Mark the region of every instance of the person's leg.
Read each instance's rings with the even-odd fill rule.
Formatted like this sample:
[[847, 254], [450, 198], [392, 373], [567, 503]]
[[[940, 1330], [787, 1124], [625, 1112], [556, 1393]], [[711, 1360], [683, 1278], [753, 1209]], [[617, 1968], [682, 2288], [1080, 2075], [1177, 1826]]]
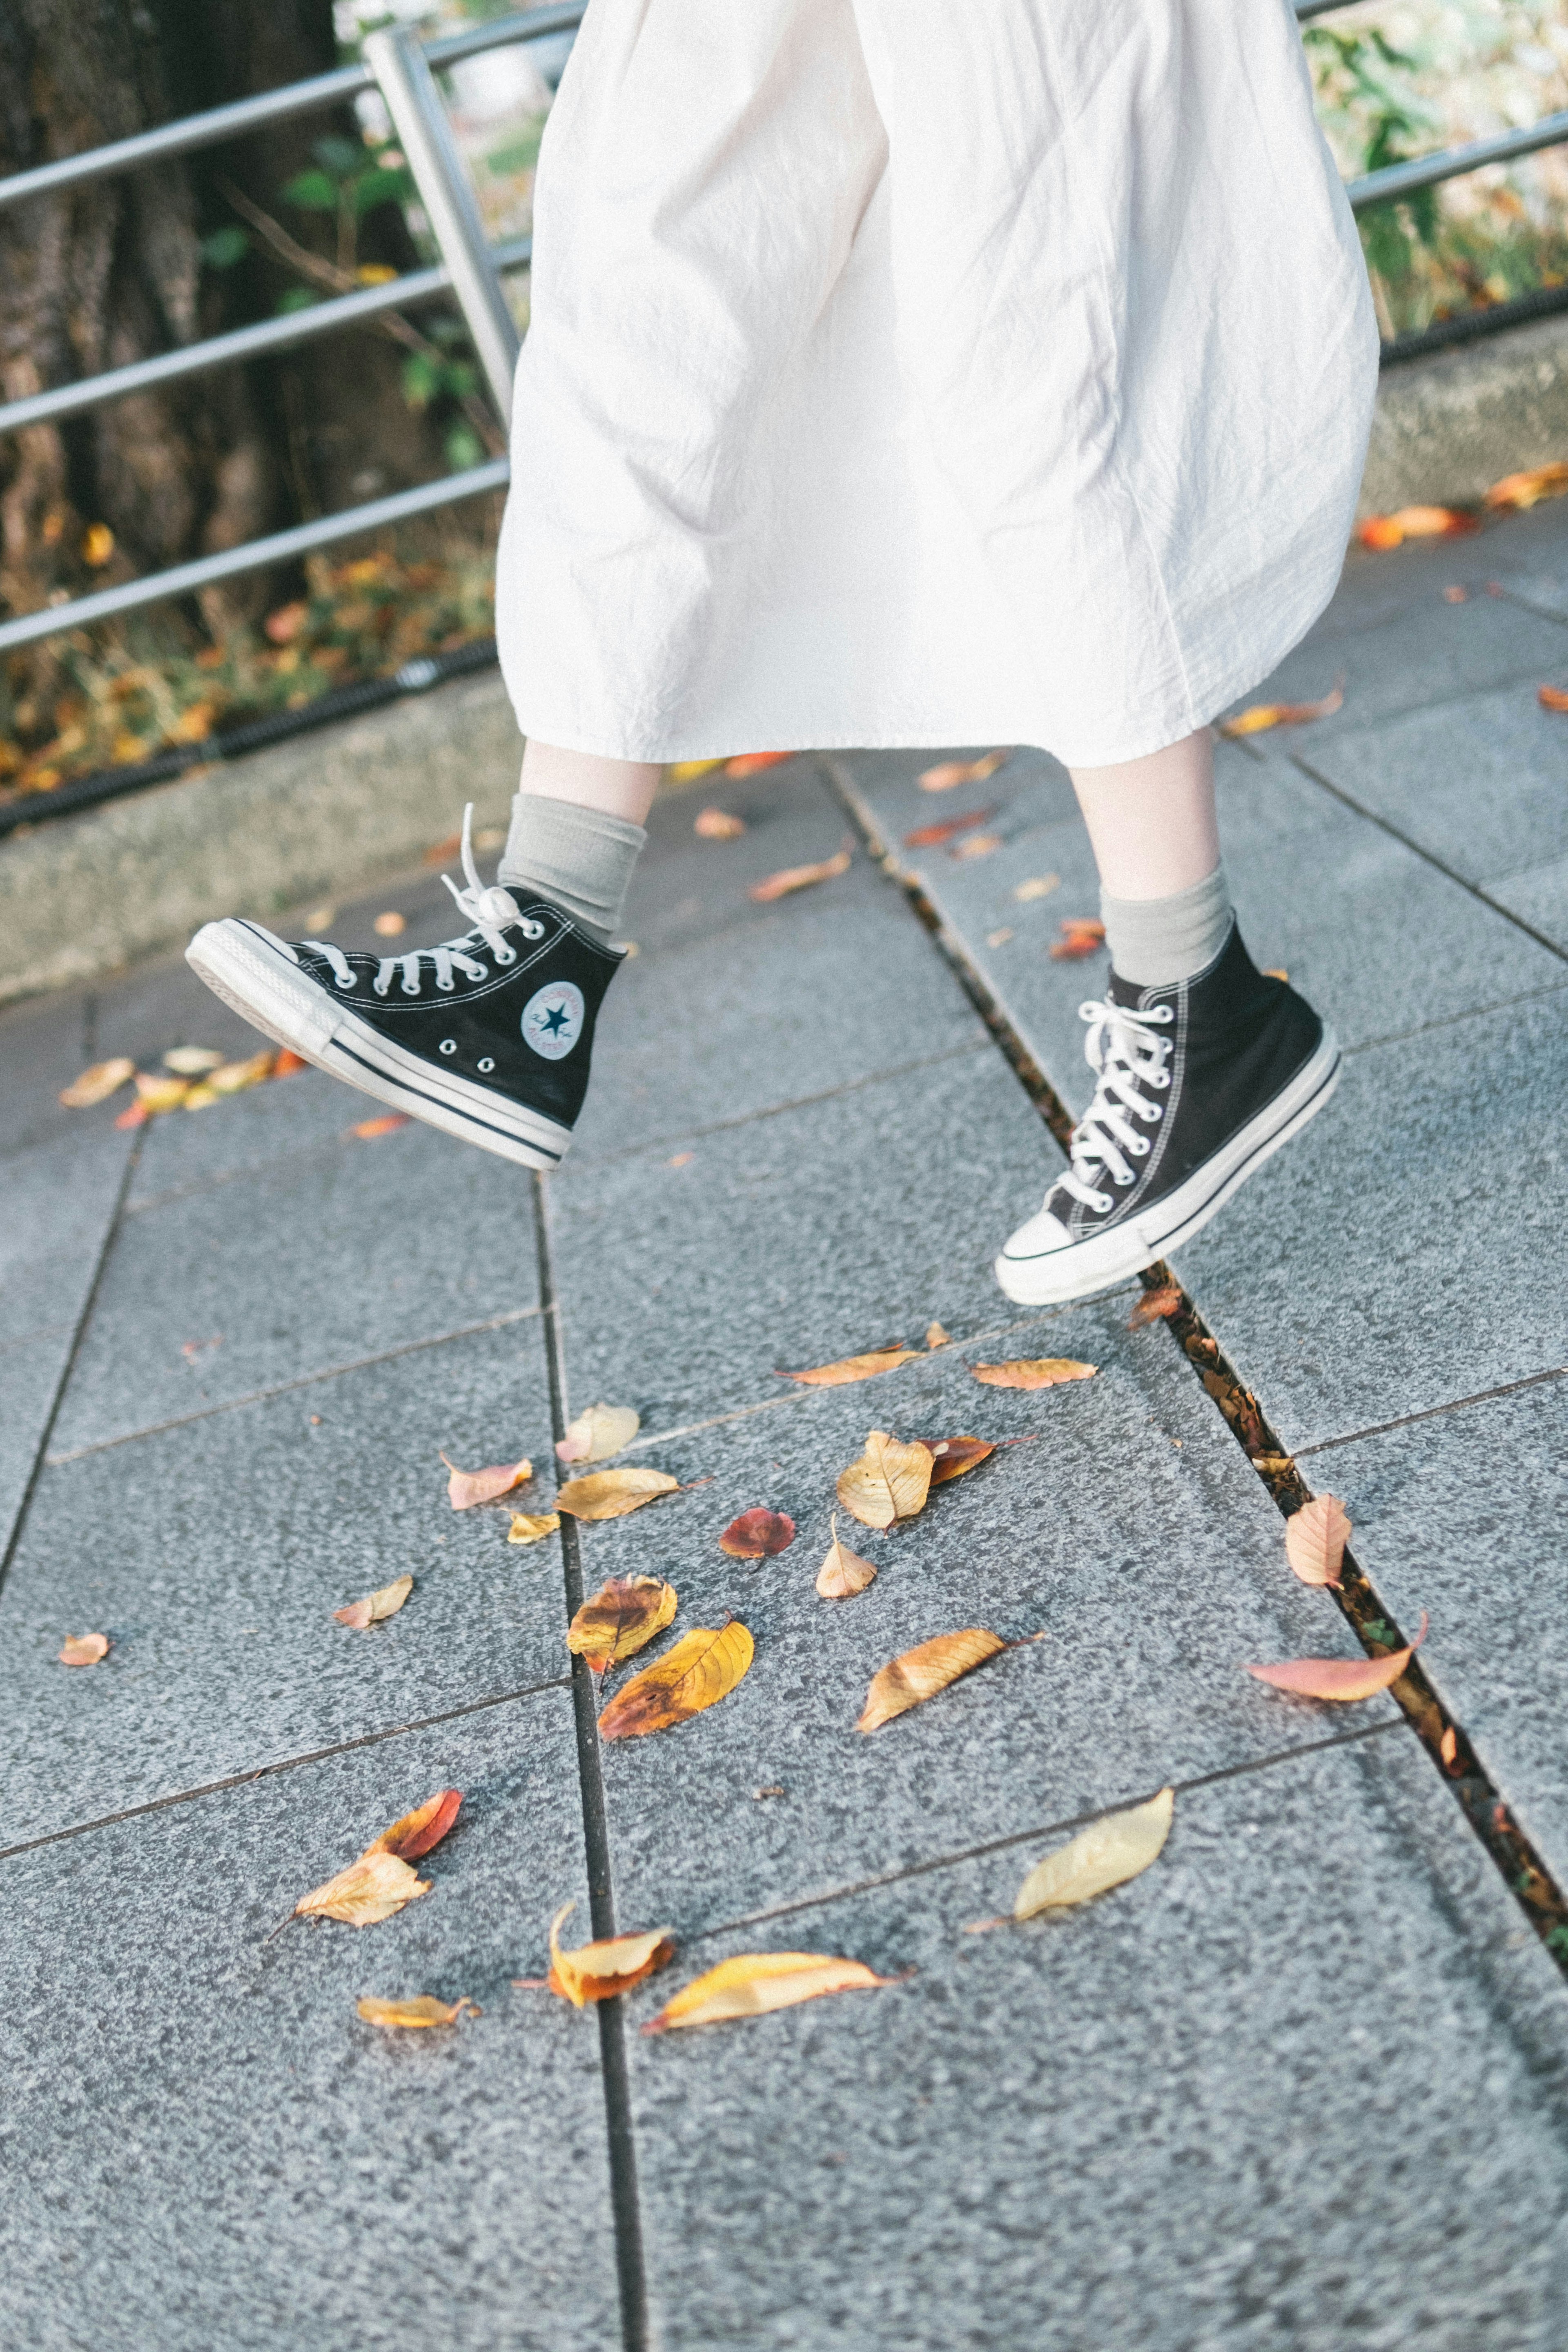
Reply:
[[1091, 843], [1102, 887], [1101, 909], [1114, 969], [1122, 978], [1143, 987], [1182, 981], [1207, 966], [1223, 947], [1233, 918], [1229, 892], [1220, 856], [1214, 793], [1212, 734], [1205, 727], [1161, 751], [1122, 764], [1070, 771]]
[[498, 870], [498, 882], [507, 889], [541, 895], [563, 908], [601, 945], [607, 945], [618, 923], [623, 898], [646, 836], [643, 825], [661, 771], [659, 765], [578, 752], [530, 739], [525, 748], [520, 788], [513, 801], [509, 836]]

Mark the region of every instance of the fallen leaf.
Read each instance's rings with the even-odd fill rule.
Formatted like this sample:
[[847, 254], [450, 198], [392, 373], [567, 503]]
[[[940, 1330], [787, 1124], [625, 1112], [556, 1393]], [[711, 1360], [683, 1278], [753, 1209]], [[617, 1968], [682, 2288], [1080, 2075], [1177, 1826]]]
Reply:
[[355, 1138], [367, 1140], [377, 1139], [398, 1129], [410, 1123], [409, 1114], [388, 1114], [355, 1123], [351, 1131]]
[[787, 1792], [784, 1784], [767, 1784], [754, 1789], [752, 1794], [754, 1800], [760, 1801], [784, 1796]]
[[1285, 983], [1289, 982], [1289, 974], [1286, 968], [1279, 967], [1264, 967], [1263, 976], [1272, 978]]
[[931, 1639], [895, 1658], [873, 1676], [857, 1728], [868, 1734], [925, 1701], [1009, 1646], [998, 1636], [986, 1629], [969, 1628]]
[[605, 1459], [622, 1451], [637, 1434], [640, 1427], [640, 1415], [630, 1407], [613, 1407], [600, 1402], [569, 1423], [566, 1436], [555, 1444], [556, 1456], [564, 1463], [590, 1463]]
[[1274, 1687], [1321, 1699], [1349, 1703], [1366, 1698], [1385, 1689], [1404, 1673], [1415, 1651], [1424, 1640], [1428, 1623], [1425, 1610], [1415, 1641], [1381, 1659], [1363, 1658], [1348, 1660], [1310, 1658], [1273, 1664], [1247, 1666], [1247, 1672]]
[[401, 1817], [365, 1850], [367, 1854], [381, 1853], [393, 1854], [410, 1864], [422, 1858], [445, 1838], [455, 1823], [462, 1800], [462, 1792], [452, 1788], [438, 1791], [406, 1815]]
[[1140, 1328], [1159, 1320], [1167, 1319], [1180, 1311], [1183, 1302], [1183, 1293], [1177, 1285], [1165, 1285], [1146, 1290], [1134, 1307], [1128, 1324], [1128, 1329]]
[[[1538, 689], [1538, 699], [1542, 708], [1556, 713], [1568, 712], [1568, 691], [1544, 683]], [[62, 1101], [67, 1098], [62, 1095]]]
[[869, 1351], [822, 1366], [797, 1371], [782, 1371], [778, 1375], [809, 1386], [832, 1386], [854, 1383], [875, 1377], [908, 1360], [920, 1352], [899, 1345]]
[[222, 1066], [226, 1058], [220, 1051], [196, 1046], [183, 1046], [171, 1049], [162, 1056], [163, 1067], [177, 1075], [187, 1077], [202, 1076]]
[[395, 2000], [384, 2000], [372, 1996], [361, 1996], [356, 2002], [357, 2013], [366, 2021], [384, 2029], [416, 2029], [451, 2025], [466, 2011], [477, 2017], [482, 2013], [476, 2004], [465, 1997], [449, 2005], [427, 1994]]
[[1010, 749], [994, 751], [973, 761], [951, 761], [939, 764], [923, 772], [919, 780], [921, 789], [931, 793], [952, 789], [961, 784], [985, 782], [1012, 756]]
[[380, 937], [395, 937], [400, 935], [406, 927], [406, 917], [398, 911], [390, 909], [378, 915], [374, 920], [372, 927], [374, 933]]
[[1285, 1541], [1289, 1564], [1303, 1583], [1315, 1586], [1339, 1587], [1343, 1554], [1352, 1528], [1340, 1498], [1325, 1492], [1312, 1498], [1288, 1520]]
[[684, 783], [726, 765], [725, 757], [717, 757], [670, 763], [668, 772], [672, 782]]
[[188, 1113], [211, 1106], [224, 1098], [214, 1087], [204, 1081], [197, 1081], [189, 1087], [182, 1108]]
[[737, 780], [744, 778], [786, 761], [798, 755], [791, 751], [739, 755], [731, 758], [723, 763], [726, 776]]
[[110, 1644], [108, 1637], [100, 1633], [89, 1633], [85, 1634], [67, 1636], [58, 1656], [60, 1664], [72, 1667], [89, 1666], [100, 1662], [108, 1654]]
[[797, 1953], [744, 1954], [721, 1962], [690, 1983], [640, 2029], [646, 2035], [764, 2014], [832, 1993], [883, 1988], [904, 1980], [899, 1977], [880, 1977], [862, 1963], [828, 1956]]
[[304, 1057], [288, 1048], [280, 1048], [273, 1058], [269, 1076], [274, 1078], [283, 1078], [309, 1068], [310, 1065]]
[[114, 1122], [115, 1129], [121, 1130], [134, 1129], [147, 1123], [149, 1115], [143, 1104], [138, 1099], [130, 1104], [116, 1116]]
[[134, 1064], [129, 1056], [116, 1056], [85, 1069], [72, 1083], [60, 1092], [58, 1098], [62, 1106], [74, 1108], [92, 1107], [108, 1098], [134, 1075]]
[[752, 1636], [741, 1622], [732, 1619], [721, 1629], [693, 1628], [657, 1662], [630, 1679], [598, 1718], [599, 1734], [607, 1739], [641, 1736], [681, 1723], [730, 1694], [746, 1675], [755, 1652]]
[[1013, 929], [1008, 927], [1003, 927], [985, 935], [987, 946], [994, 949], [1011, 941], [1015, 935]]
[[384, 1921], [398, 1913], [408, 1902], [430, 1891], [430, 1882], [422, 1882], [409, 1863], [386, 1851], [372, 1848], [335, 1876], [298, 1901], [294, 1915], [329, 1917], [359, 1927]]
[[546, 1980], [547, 1988], [577, 2008], [623, 1993], [668, 1962], [677, 1948], [672, 1930], [668, 1927], [592, 1941], [570, 1951], [561, 1948], [559, 1929], [576, 1905], [568, 1902], [555, 1916], [550, 1928], [551, 1971]]
[[354, 1602], [332, 1612], [335, 1622], [356, 1630], [362, 1630], [393, 1616], [400, 1611], [415, 1586], [412, 1574], [405, 1574], [388, 1585]]
[[1272, 704], [1251, 706], [1231, 719], [1219, 721], [1219, 732], [1227, 738], [1241, 738], [1285, 724], [1304, 724], [1335, 713], [1343, 706], [1343, 689], [1338, 685], [1318, 701], [1298, 704]]
[[591, 1670], [600, 1674], [643, 1648], [673, 1620], [678, 1604], [677, 1590], [658, 1577], [640, 1576], [633, 1578], [611, 1578], [576, 1610], [565, 1636], [570, 1652], [584, 1656]]
[[679, 1482], [668, 1474], [650, 1468], [633, 1466], [595, 1473], [568, 1481], [555, 1495], [556, 1508], [582, 1519], [595, 1521], [624, 1517], [662, 1494], [678, 1491]]
[[183, 1078], [137, 1071], [134, 1079], [140, 1107], [148, 1117], [157, 1116], [181, 1107], [188, 1092], [190, 1082]]
[[994, 1444], [968, 1435], [962, 1435], [941, 1441], [912, 1440], [913, 1444], [922, 1446], [932, 1455], [931, 1483], [932, 1486], [951, 1482], [989, 1457], [995, 1450]]
[[955, 843], [949, 854], [954, 859], [963, 861], [974, 860], [991, 854], [1002, 845], [1001, 836], [994, 834], [973, 834]]
[[1061, 877], [1054, 872], [1041, 877], [1029, 877], [1016, 887], [1013, 895], [1016, 901], [1026, 903], [1047, 896], [1061, 887]]
[[677, 1169], [691, 1164], [696, 1155], [689, 1150], [672, 1156], [666, 1163], [669, 1167]]
[[879, 1573], [875, 1565], [851, 1550], [837, 1538], [836, 1513], [831, 1518], [832, 1541], [816, 1579], [816, 1591], [824, 1598], [840, 1600], [852, 1597], [868, 1587]]
[[847, 870], [851, 862], [851, 849], [846, 845], [833, 856], [819, 862], [780, 870], [752, 886], [748, 893], [749, 898], [759, 903], [770, 903], [797, 890], [837, 877]]
[[702, 838], [719, 841], [728, 841], [741, 838], [747, 830], [744, 821], [738, 816], [716, 807], [701, 810], [694, 821], [694, 832]]
[[[220, 1095], [229, 1095], [247, 1088], [265, 1080], [270, 1076], [284, 1074], [279, 1066], [285, 1056], [281, 1054], [276, 1055], [269, 1050], [265, 1050], [238, 1061], [222, 1064], [212, 1071], [205, 1083]], [[298, 1056], [289, 1055], [288, 1059], [296, 1066], [304, 1066]]]
[[1544, 465], [1509, 475], [1491, 486], [1485, 495], [1485, 504], [1489, 509], [1525, 509], [1544, 499], [1563, 494], [1568, 488], [1568, 461], [1553, 461]]
[[1104, 945], [1105, 934], [1103, 922], [1095, 918], [1063, 919], [1060, 927], [1063, 938], [1052, 945], [1048, 950], [1051, 960], [1060, 961], [1082, 960], [1097, 952]]
[[1017, 1360], [996, 1365], [975, 1365], [971, 1368], [973, 1377], [985, 1385], [1033, 1391], [1096, 1376], [1098, 1367], [1070, 1359], [1045, 1359], [1041, 1360]]
[[510, 1544], [529, 1545], [540, 1541], [559, 1529], [560, 1513], [552, 1511], [537, 1515], [519, 1513], [512, 1515], [507, 1539]]
[[942, 845], [962, 834], [988, 822], [996, 813], [994, 806], [980, 810], [975, 810], [948, 820], [933, 822], [915, 829], [902, 837], [905, 848], [914, 848]]
[[1357, 526], [1355, 535], [1364, 546], [1375, 551], [1387, 551], [1402, 544], [1405, 539], [1469, 535], [1480, 528], [1476, 518], [1459, 509], [1432, 506], [1410, 506], [1389, 514], [1371, 517]]
[[494, 1465], [469, 1472], [459, 1470], [442, 1451], [439, 1457], [449, 1470], [448, 1495], [452, 1508], [458, 1511], [498, 1499], [532, 1478], [531, 1461], [525, 1457], [510, 1465]]
[[1025, 1878], [1015, 1902], [1013, 1918], [1023, 1921], [1048, 1908], [1079, 1904], [1140, 1874], [1158, 1857], [1168, 1837], [1173, 1811], [1173, 1790], [1168, 1786], [1147, 1802], [1101, 1818], [1034, 1867]]
[[924, 1336], [925, 1346], [928, 1350], [934, 1351], [952, 1343], [952, 1335], [940, 1321], [933, 1320], [928, 1327]]
[[1404, 532], [1391, 516], [1373, 516], [1365, 520], [1356, 527], [1355, 537], [1368, 549], [1373, 551], [1388, 551], [1403, 543]]
[[796, 1530], [792, 1517], [757, 1506], [737, 1517], [719, 1538], [720, 1549], [731, 1556], [753, 1559], [779, 1554], [794, 1541]]
[[842, 1472], [836, 1484], [839, 1502], [861, 1523], [884, 1530], [899, 1518], [915, 1516], [924, 1506], [931, 1481], [932, 1457], [923, 1445], [901, 1444], [886, 1433], [874, 1430], [868, 1434], [865, 1454]]
[[1443, 1732], [1439, 1744], [1440, 1757], [1446, 1766], [1451, 1769], [1455, 1764], [1458, 1753], [1457, 1733], [1454, 1726], [1449, 1725]]
[[1465, 585], [1455, 583], [1445, 587], [1443, 591], [1444, 600], [1452, 604], [1460, 604], [1469, 600], [1469, 591]]
[[99, 568], [107, 562], [114, 551], [115, 541], [113, 531], [105, 523], [96, 522], [89, 526], [83, 538], [80, 550], [83, 562], [92, 568]]

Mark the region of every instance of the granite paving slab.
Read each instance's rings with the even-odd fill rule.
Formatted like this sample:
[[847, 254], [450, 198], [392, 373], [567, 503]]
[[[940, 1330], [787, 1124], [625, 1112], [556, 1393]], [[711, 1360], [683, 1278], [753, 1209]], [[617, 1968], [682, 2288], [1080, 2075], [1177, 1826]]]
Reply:
[[[739, 934], [772, 919], [769, 908], [748, 899], [749, 886], [784, 869], [831, 858], [847, 842], [843, 814], [815, 759], [804, 754], [744, 779], [729, 779], [720, 772], [661, 792], [648, 814], [648, 838], [626, 898], [621, 934], [646, 953], [723, 934]], [[694, 820], [703, 808], [711, 804], [742, 819], [745, 835], [731, 842], [701, 841], [693, 834]], [[818, 888], [841, 898], [840, 885], [829, 882]]]
[[[945, 1349], [889, 1374], [640, 1449], [632, 1456], [700, 1486], [580, 1537], [589, 1590], [608, 1575], [662, 1574], [681, 1596], [672, 1635], [736, 1615], [752, 1632], [756, 1659], [739, 1689], [701, 1717], [665, 1735], [607, 1744], [602, 1757], [620, 1906], [629, 1919], [669, 1918], [682, 1931], [1139, 1794], [1141, 1790], [1318, 1740], [1393, 1708], [1389, 1700], [1349, 1712], [1271, 1693], [1242, 1671], [1247, 1660], [1357, 1652], [1338, 1610], [1288, 1571], [1281, 1519], [1165, 1329], [1126, 1329], [1130, 1294], [1037, 1319], [999, 1352], [1069, 1357], [1099, 1365], [1098, 1377], [1029, 1394], [981, 1385], [963, 1359], [996, 1360], [993, 1349]], [[1007, 1443], [889, 1535], [864, 1528], [835, 1502], [835, 1482], [875, 1427], [904, 1439], [969, 1434]], [[873, 1673], [916, 1643], [971, 1625], [1016, 1642], [1043, 1633], [872, 1736], [855, 1728]], [[717, 1538], [735, 1516], [757, 1505], [789, 1513], [799, 1531], [786, 1552], [755, 1565], [724, 1556]], [[877, 1581], [849, 1601], [828, 1602], [814, 1590], [837, 1508], [841, 1538], [879, 1568]]]
[[1526, 925], [1568, 954], [1568, 856], [1562, 856], [1510, 875], [1489, 877], [1486, 887], [1487, 897], [1508, 910]]
[[[35, 1835], [564, 1675], [567, 1671], [559, 1546], [509, 1547], [507, 1505], [452, 1511], [440, 1450], [466, 1467], [527, 1455], [540, 1467], [552, 1459], [541, 1324], [538, 1319], [410, 1355], [93, 1454], [43, 1472], [5, 1590], [8, 1700], [0, 1721], [9, 1838]], [[336, 1625], [332, 1611], [410, 1572], [414, 1594], [395, 1617], [364, 1633]], [[103, 1631], [114, 1645], [100, 1666], [73, 1672], [57, 1662], [65, 1633]], [[553, 1484], [547, 1474], [518, 1497], [524, 1506]]]
[[1001, 1057], [964, 1055], [704, 1137], [680, 1154], [656, 1148], [613, 1161], [569, 1163], [547, 1180], [556, 1286], [566, 1339], [574, 1410], [599, 1398], [636, 1407], [650, 1433], [779, 1394], [778, 1368], [802, 1368], [923, 1331], [934, 1317], [957, 1334], [992, 1328], [1016, 1317], [995, 1286], [990, 1263], [1008, 1231], [1037, 1205], [1060, 1161], [1055, 1144]]
[[100, 1124], [100, 1115], [73, 1111], [58, 1104], [58, 1094], [76, 1078], [93, 1057], [88, 1010], [81, 992], [74, 992], [5, 1007], [0, 1013], [0, 1155], [28, 1149]]
[[19, 1511], [34, 1474], [41, 1440], [69, 1353], [72, 1333], [69, 1326], [39, 1331], [0, 1348], [0, 1559], [8, 1551]]
[[1183, 1795], [1164, 1853], [1142, 1877], [1080, 1910], [976, 1937], [963, 1927], [1005, 1907], [1047, 1840], [697, 1943], [630, 1998], [633, 2018], [647, 2018], [679, 1983], [735, 1951], [785, 1948], [849, 1955], [910, 1981], [879, 1992], [840, 1995], [760, 2021], [629, 2042], [655, 2339], [668, 2347], [887, 2347], [887, 2351], [1215, 2352], [1555, 2352], [1568, 2336], [1567, 2010], [1562, 1981], [1414, 1741], [1399, 1731]]
[[1394, 1043], [1348, 1057], [1335, 1099], [1243, 1189], [1222, 1216], [1174, 1255], [1173, 1264], [1289, 1450], [1426, 1410], [1568, 1361], [1568, 1313], [1556, 1268], [1568, 1195], [1561, 1105], [1568, 1029], [1568, 995], [1561, 992], [1520, 1006], [1445, 1024], [1411, 1044]]
[[1568, 1685], [1568, 1632], [1561, 1601], [1568, 1566], [1562, 1536], [1568, 1510], [1568, 1382], [1559, 1378], [1310, 1454], [1301, 1466], [1310, 1484], [1342, 1496], [1354, 1523], [1353, 1549], [1390, 1612], [1414, 1628], [1424, 1607], [1431, 1613], [1428, 1673], [1517, 1820], [1560, 1882], [1568, 1881], [1568, 1761], [1563, 1741], [1563, 1693]]
[[[353, 1136], [364, 1099], [343, 1088], [339, 1148], [302, 1150], [209, 1187], [145, 1207], [124, 1221], [110, 1255], [93, 1318], [55, 1434], [56, 1452], [74, 1451], [416, 1341], [428, 1339], [538, 1305], [537, 1266], [530, 1172], [415, 1123], [368, 1142]], [[187, 1118], [187, 1125], [211, 1119], [221, 1140], [226, 1108]], [[280, 1097], [304, 1080], [277, 1081]]]
[[[37, 2352], [610, 2352], [620, 2345], [595, 2021], [509, 1982], [532, 1964], [551, 1909], [585, 1890], [571, 1709], [565, 1694], [551, 1693], [21, 1853], [0, 1863], [0, 2044], [7, 2091], [0, 2131], [8, 2183], [0, 2229], [0, 2336]], [[389, 1821], [444, 1784], [465, 1790], [458, 1827], [419, 1869], [433, 1891], [390, 1921], [366, 1929], [299, 1921], [266, 1940], [299, 1896], [350, 1861]], [[384, 2035], [354, 2013], [364, 1993], [472, 1998], [485, 2012], [446, 2031]]]
[[126, 1205], [132, 1212], [265, 1168], [282, 1159], [300, 1160], [313, 1150], [329, 1161], [341, 1152], [346, 1130], [360, 1120], [383, 1115], [387, 1108], [312, 1068], [305, 1068], [189, 1112], [180, 1109], [156, 1118], [148, 1123]]

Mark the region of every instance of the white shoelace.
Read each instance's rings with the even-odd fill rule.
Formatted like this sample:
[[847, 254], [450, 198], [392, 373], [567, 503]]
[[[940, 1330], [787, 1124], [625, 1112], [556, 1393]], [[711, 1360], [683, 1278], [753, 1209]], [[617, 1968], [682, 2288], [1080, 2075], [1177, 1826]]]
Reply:
[[[446, 875], [442, 878], [471, 928], [463, 935], [435, 946], [380, 959], [373, 985], [375, 994], [387, 995], [394, 973], [402, 971], [401, 992], [411, 997], [421, 994], [421, 962], [427, 960], [434, 965], [437, 990], [450, 992], [455, 969], [474, 982], [487, 979], [490, 971], [477, 951], [482, 947], [500, 968], [515, 962], [517, 951], [504, 939], [501, 926], [517, 923], [531, 941], [543, 937], [545, 926], [531, 919], [522, 919], [510, 892], [498, 885], [486, 887], [480, 880], [471, 848], [472, 803], [465, 807], [460, 854], [467, 886], [461, 888]], [[310, 940], [301, 944], [325, 957], [339, 989], [353, 989], [356, 979], [342, 950], [330, 942]]]
[[1148, 1100], [1141, 1090], [1144, 1086], [1162, 1091], [1171, 1084], [1167, 1064], [1173, 1040], [1156, 1034], [1156, 1024], [1166, 1026], [1175, 1018], [1171, 1006], [1157, 1006], [1139, 1014], [1109, 1000], [1089, 1000], [1079, 1005], [1079, 1017], [1089, 1024], [1084, 1055], [1100, 1079], [1090, 1106], [1069, 1137], [1070, 1171], [1058, 1181], [1077, 1201], [1102, 1214], [1114, 1206], [1113, 1195], [1101, 1189], [1105, 1171], [1123, 1189], [1133, 1184], [1137, 1172], [1129, 1161], [1148, 1157], [1151, 1137], [1135, 1132], [1131, 1120], [1151, 1127], [1160, 1120], [1165, 1106]]

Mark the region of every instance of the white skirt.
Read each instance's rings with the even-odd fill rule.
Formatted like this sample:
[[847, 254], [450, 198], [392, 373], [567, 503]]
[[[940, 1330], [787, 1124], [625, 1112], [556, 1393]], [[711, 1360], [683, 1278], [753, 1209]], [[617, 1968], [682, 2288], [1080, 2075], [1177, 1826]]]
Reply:
[[542, 142], [531, 323], [516, 382], [511, 489], [500, 550], [497, 625], [506, 680], [524, 732], [565, 748], [661, 762], [754, 750], [1023, 741], [1084, 766], [1132, 759], [1185, 736], [1256, 684], [1297, 641], [1333, 593], [1352, 522], [1376, 380], [1376, 331], [1353, 221], [1313, 114], [1306, 64], [1289, 0], [591, 0]]

